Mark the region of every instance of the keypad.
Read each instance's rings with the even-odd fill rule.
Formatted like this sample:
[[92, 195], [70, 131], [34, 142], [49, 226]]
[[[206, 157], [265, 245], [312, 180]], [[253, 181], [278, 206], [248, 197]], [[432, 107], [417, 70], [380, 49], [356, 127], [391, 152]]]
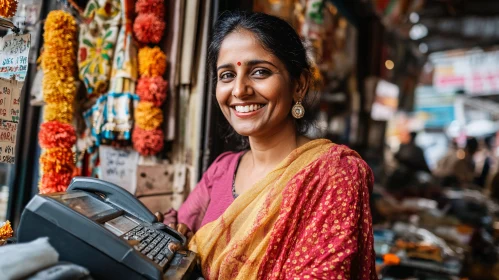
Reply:
[[153, 228], [145, 227], [140, 225], [123, 235], [124, 240], [136, 240], [141, 242], [134, 246], [135, 250], [139, 251], [147, 257], [155, 262], [160, 266], [163, 267], [172, 259], [174, 254], [168, 247], [169, 243], [177, 241], [174, 240], [167, 234]]

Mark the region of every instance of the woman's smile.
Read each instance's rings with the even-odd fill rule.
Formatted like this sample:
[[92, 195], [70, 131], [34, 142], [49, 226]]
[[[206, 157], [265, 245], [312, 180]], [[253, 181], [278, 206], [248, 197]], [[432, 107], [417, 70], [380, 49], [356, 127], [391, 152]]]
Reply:
[[248, 104], [240, 104], [232, 105], [230, 106], [234, 115], [235, 115], [240, 118], [245, 118], [252, 117], [262, 112], [266, 104], [261, 104], [252, 103]]

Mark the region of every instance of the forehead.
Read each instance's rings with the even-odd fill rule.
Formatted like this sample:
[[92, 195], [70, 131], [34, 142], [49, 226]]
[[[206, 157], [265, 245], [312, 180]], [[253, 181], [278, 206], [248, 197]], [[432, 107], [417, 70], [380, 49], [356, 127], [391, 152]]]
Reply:
[[225, 37], [222, 43], [219, 53], [217, 64], [232, 63], [237, 63], [233, 60], [243, 61], [247, 60], [262, 59], [270, 61], [278, 61], [278, 59], [270, 52], [265, 49], [257, 37], [252, 32], [245, 30], [236, 30]]

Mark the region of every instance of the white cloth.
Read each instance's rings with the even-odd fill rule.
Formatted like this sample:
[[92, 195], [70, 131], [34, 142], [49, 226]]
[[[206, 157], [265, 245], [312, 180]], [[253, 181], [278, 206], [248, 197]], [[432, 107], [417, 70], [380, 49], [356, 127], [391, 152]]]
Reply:
[[59, 256], [57, 252], [49, 243], [47, 237], [42, 237], [28, 243], [16, 244], [0, 246], [0, 278], [3, 280], [18, 279], [29, 275], [42, 269], [55, 264], [58, 262]]

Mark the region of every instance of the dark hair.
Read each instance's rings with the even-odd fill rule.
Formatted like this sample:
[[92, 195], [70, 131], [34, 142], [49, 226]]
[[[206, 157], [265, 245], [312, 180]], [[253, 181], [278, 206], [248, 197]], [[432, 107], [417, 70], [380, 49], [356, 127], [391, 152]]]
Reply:
[[[208, 51], [208, 64], [216, 85], [217, 79], [216, 68], [220, 49], [224, 39], [234, 31], [245, 30], [252, 32], [260, 42], [265, 49], [277, 57], [285, 66], [292, 80], [297, 81], [303, 73], [311, 80], [312, 76], [312, 72], [311, 65], [307, 57], [307, 52], [305, 47], [300, 38], [292, 26], [285, 21], [277, 17], [261, 13], [256, 13], [240, 11], [223, 13], [216, 22], [210, 45]], [[303, 118], [299, 119], [295, 119], [295, 124], [298, 134], [304, 134], [312, 124], [314, 116], [312, 108], [314, 100], [307, 93], [301, 103], [305, 108], [305, 114]], [[225, 139], [236, 138], [240, 143], [242, 149], [246, 149], [249, 145], [248, 138], [240, 135], [235, 132], [233, 128], [229, 128], [229, 132]]]

